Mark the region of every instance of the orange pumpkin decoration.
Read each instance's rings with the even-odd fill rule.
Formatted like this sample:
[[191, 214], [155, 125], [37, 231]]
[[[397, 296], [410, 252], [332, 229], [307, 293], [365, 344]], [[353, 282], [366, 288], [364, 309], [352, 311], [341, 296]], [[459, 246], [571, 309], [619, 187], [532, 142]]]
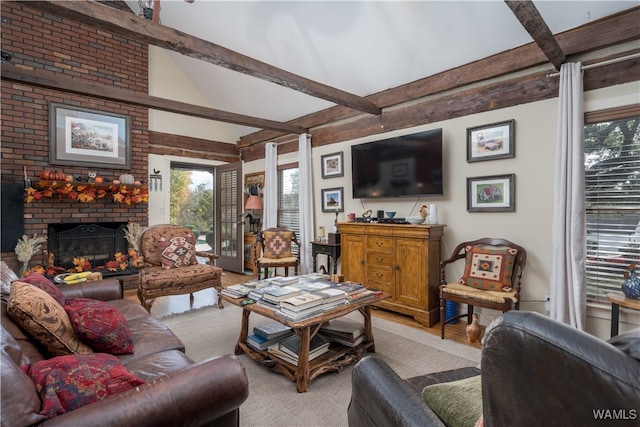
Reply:
[[43, 180], [59, 181], [63, 181], [66, 179], [66, 175], [62, 172], [47, 170], [45, 170], [40, 173], [40, 178]]

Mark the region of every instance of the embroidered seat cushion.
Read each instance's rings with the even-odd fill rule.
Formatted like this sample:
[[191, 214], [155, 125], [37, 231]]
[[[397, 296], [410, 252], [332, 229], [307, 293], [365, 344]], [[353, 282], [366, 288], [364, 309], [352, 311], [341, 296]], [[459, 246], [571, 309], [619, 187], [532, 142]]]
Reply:
[[158, 239], [158, 246], [160, 251], [162, 267], [166, 269], [175, 268], [198, 264], [195, 247], [195, 238], [191, 235], [187, 235], [183, 236], [175, 236], [168, 238], [162, 237]]
[[83, 298], [69, 298], [64, 308], [69, 316], [74, 329], [78, 337], [95, 351], [117, 355], [134, 353], [134, 343], [125, 317], [117, 308], [103, 301]]
[[263, 231], [264, 245], [264, 258], [277, 259], [288, 258], [292, 257], [291, 244], [293, 233], [290, 231], [285, 231], [280, 230], [276, 231]]
[[71, 354], [84, 354], [93, 353], [92, 349], [81, 341], [76, 335], [70, 320], [64, 308], [49, 294], [33, 285], [18, 281], [11, 284], [11, 290], [7, 308], [8, 315], [13, 319], [15, 323], [46, 348], [51, 355], [56, 356]]
[[53, 417], [131, 389], [145, 383], [131, 373], [115, 356], [103, 353], [96, 353], [89, 355], [74, 355], [60, 356], [30, 364], [23, 365], [21, 369], [32, 379], [42, 402], [41, 415]]
[[480, 289], [491, 291], [499, 291], [510, 292], [512, 289], [512, 275], [515, 264], [515, 260], [518, 253], [516, 249], [505, 247], [498, 247], [486, 245], [470, 245], [465, 248], [466, 254], [465, 272], [459, 282], [465, 285]]

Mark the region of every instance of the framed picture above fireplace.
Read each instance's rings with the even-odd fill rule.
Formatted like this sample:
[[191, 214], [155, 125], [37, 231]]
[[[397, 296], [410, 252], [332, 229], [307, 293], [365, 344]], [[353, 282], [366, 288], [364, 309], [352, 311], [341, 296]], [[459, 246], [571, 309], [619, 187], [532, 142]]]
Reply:
[[51, 102], [49, 119], [50, 145], [50, 156], [49, 160], [51, 164], [120, 169], [131, 169], [130, 117], [128, 116]]

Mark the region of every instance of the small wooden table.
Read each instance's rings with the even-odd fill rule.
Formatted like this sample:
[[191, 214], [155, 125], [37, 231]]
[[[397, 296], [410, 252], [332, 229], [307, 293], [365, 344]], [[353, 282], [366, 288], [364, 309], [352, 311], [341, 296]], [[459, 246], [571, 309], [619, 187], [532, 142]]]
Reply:
[[[242, 299], [236, 299], [221, 295], [224, 300], [243, 309], [243, 313], [240, 334], [235, 349], [235, 355], [246, 354], [255, 361], [271, 369], [284, 375], [296, 383], [297, 391], [301, 393], [307, 391], [310, 382], [319, 375], [332, 371], [339, 371], [343, 366], [359, 360], [364, 352], [375, 352], [375, 348], [371, 320], [371, 305], [390, 297], [382, 294], [331, 309], [319, 315], [295, 322], [288, 321], [275, 316], [275, 310], [257, 304], [257, 303], [241, 306]], [[253, 312], [291, 327], [298, 338], [300, 343], [297, 366], [285, 361], [266, 351], [255, 349], [247, 344], [247, 338], [249, 334], [249, 316]], [[364, 319], [364, 341], [355, 347], [348, 347], [332, 342], [328, 352], [310, 361], [309, 358], [310, 340], [319, 330], [322, 324], [330, 320], [341, 317], [356, 310], [360, 312]]]
[[[329, 258], [329, 262], [333, 259], [333, 274], [337, 274], [337, 262], [340, 255], [341, 247], [339, 243], [335, 244], [328, 243], [324, 242], [311, 242], [312, 248], [313, 270], [315, 272], [317, 271], [316, 266], [316, 258], [318, 254], [326, 254]], [[331, 270], [326, 273], [331, 274]], [[332, 268], [328, 265], [329, 270]]]
[[612, 292], [607, 294], [607, 299], [612, 303], [611, 326], [611, 337], [617, 336], [619, 327], [619, 318], [620, 306], [636, 310], [640, 310], [640, 299], [636, 299], [628, 298], [621, 292]]

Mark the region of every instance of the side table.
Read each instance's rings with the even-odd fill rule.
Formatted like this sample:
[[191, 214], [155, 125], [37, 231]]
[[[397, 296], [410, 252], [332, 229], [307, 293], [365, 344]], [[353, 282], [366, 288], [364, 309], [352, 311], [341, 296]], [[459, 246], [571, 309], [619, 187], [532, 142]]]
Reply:
[[640, 310], [640, 299], [627, 298], [623, 293], [619, 292], [612, 292], [607, 294], [607, 299], [612, 303], [611, 326], [611, 337], [618, 336], [620, 306], [636, 310]]
[[313, 270], [316, 273], [316, 258], [318, 254], [323, 254], [329, 256], [329, 261], [333, 260], [333, 274], [337, 274], [337, 262], [340, 255], [341, 247], [339, 243], [335, 244], [328, 243], [324, 242], [311, 242], [312, 248]]

